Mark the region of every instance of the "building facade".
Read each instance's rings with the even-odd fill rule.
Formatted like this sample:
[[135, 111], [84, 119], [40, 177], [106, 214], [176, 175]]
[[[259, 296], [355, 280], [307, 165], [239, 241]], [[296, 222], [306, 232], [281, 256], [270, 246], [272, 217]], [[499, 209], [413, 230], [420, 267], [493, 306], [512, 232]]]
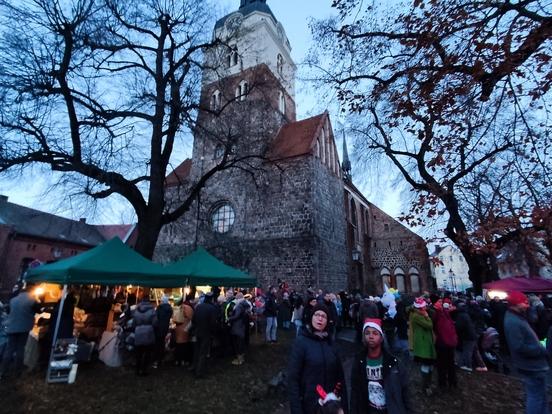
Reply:
[[469, 268], [467, 263], [459, 249], [451, 245], [444, 246], [436, 246], [435, 250], [431, 255], [431, 272], [436, 281], [437, 288], [449, 291], [460, 292], [464, 291], [468, 288], [472, 287], [473, 285], [469, 278]]
[[135, 243], [136, 234], [134, 225], [109, 225], [99, 226], [88, 224], [85, 219], [75, 221], [12, 203], [8, 201], [8, 197], [0, 195], [0, 301], [8, 298], [13, 287], [21, 278], [29, 266], [52, 262], [79, 254], [107, 240], [117, 236], [131, 246]]
[[194, 138], [192, 159], [186, 160], [165, 179], [169, 200], [177, 201], [207, 174], [221, 166], [234, 163], [234, 168], [223, 168], [209, 179], [189, 211], [179, 220], [163, 228], [155, 253], [156, 260], [169, 261], [178, 259], [200, 245], [229, 264], [253, 273], [265, 288], [281, 279], [300, 291], [309, 286], [334, 290], [357, 289], [367, 292], [381, 292], [384, 282], [405, 291], [418, 292], [426, 289], [429, 272], [428, 254], [422, 239], [387, 215], [365, 199], [352, 183], [349, 163], [340, 163], [328, 112], [303, 120], [296, 120], [295, 93], [295, 65], [291, 58], [291, 47], [282, 24], [278, 22], [265, 1], [243, 0], [238, 10], [216, 22], [213, 36], [222, 40], [223, 47], [206, 55], [200, 106], [208, 109], [200, 114]]

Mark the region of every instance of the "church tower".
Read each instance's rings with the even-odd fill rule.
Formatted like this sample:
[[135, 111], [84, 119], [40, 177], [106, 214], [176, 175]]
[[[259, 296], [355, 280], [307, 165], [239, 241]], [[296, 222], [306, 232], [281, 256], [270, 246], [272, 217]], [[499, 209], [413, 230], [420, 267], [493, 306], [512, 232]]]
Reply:
[[[221, 98], [229, 100], [238, 96], [245, 96], [248, 91], [255, 95], [255, 89], [263, 89], [264, 98], [271, 101], [272, 106], [282, 114], [285, 121], [295, 121], [295, 84], [296, 66], [291, 57], [291, 46], [282, 24], [278, 22], [265, 0], [242, 0], [238, 10], [218, 20], [214, 28], [213, 37], [221, 42], [221, 47], [206, 56], [206, 69], [204, 73], [203, 86], [205, 93], [211, 93], [213, 104], [224, 104], [220, 99], [218, 103], [217, 91], [221, 93]], [[217, 88], [219, 82], [231, 83], [232, 78], [239, 79], [237, 88], [224, 91]], [[243, 87], [245, 81], [247, 88]], [[258, 94], [252, 98], [258, 98]]]

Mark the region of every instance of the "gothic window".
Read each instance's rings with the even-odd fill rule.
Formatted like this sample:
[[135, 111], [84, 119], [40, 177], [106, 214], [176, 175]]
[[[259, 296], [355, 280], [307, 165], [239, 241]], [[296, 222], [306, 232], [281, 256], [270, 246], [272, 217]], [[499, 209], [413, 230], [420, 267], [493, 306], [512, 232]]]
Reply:
[[383, 267], [380, 272], [380, 273], [382, 280], [382, 286], [384, 290], [386, 285], [388, 287], [392, 287], [391, 282], [391, 277], [389, 269], [387, 267]]
[[213, 231], [222, 234], [227, 233], [231, 228], [234, 223], [235, 219], [235, 214], [233, 209], [231, 205], [227, 202], [223, 202], [216, 205], [213, 209], [211, 216], [211, 220]]
[[279, 91], [279, 111], [284, 114], [286, 109], [285, 94], [281, 91]]
[[420, 284], [419, 273], [416, 267], [411, 267], [409, 270], [409, 276], [410, 280], [411, 292], [416, 293], [420, 292]]
[[227, 58], [227, 64], [229, 68], [234, 66], [238, 64], [239, 60], [238, 51], [237, 46], [231, 46]]
[[211, 102], [210, 106], [212, 110], [219, 110], [221, 106], [221, 92], [218, 90], [217, 90], [212, 94], [211, 98]]
[[353, 238], [355, 242], [358, 240], [358, 224], [356, 208], [356, 204], [352, 198], [350, 204], [350, 209], [351, 223], [353, 228], [353, 232], [354, 232]]
[[277, 59], [277, 72], [281, 75], [283, 75], [283, 72], [284, 60], [281, 54], [278, 54]]
[[397, 267], [394, 272], [396, 284], [396, 287], [399, 292], [404, 292], [406, 291], [405, 278], [404, 271], [399, 267]]
[[243, 101], [245, 100], [248, 93], [248, 83], [246, 80], [242, 80], [236, 88], [235, 95], [238, 101]]

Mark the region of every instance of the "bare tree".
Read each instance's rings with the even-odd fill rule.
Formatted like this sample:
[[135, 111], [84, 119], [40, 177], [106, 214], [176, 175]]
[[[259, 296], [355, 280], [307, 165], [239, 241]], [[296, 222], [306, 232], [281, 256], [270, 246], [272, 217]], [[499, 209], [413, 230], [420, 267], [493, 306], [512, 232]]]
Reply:
[[[171, 171], [170, 160], [174, 147], [205, 126], [201, 125], [202, 113], [218, 116], [227, 106], [213, 108], [200, 99], [202, 73], [206, 68], [203, 57], [207, 53], [225, 53], [229, 45], [204, 29], [213, 26], [213, 4], [207, 1], [185, 0], [143, 0], [130, 2], [119, 0], [76, 0], [65, 2], [42, 0], [23, 2], [1, 0], [0, 5], [2, 42], [0, 49], [0, 124], [3, 137], [0, 147], [0, 172], [24, 166], [39, 164], [64, 174], [64, 179], [75, 180], [85, 194], [99, 200], [118, 193], [132, 205], [138, 220], [137, 251], [148, 257], [152, 256], [162, 226], [177, 219], [187, 210], [202, 187], [219, 172], [232, 168], [246, 168], [253, 154], [238, 154], [227, 151], [224, 157], [193, 182], [187, 183], [185, 197], [176, 205], [166, 199], [165, 178]], [[231, 142], [231, 134], [216, 137], [223, 142]], [[212, 59], [208, 65], [223, 63]], [[212, 72], [223, 68], [208, 67]]]
[[480, 290], [482, 283], [497, 277], [495, 253], [508, 239], [522, 241], [548, 233], [551, 211], [549, 136], [549, 90], [552, 80], [550, 46], [552, 35], [552, 11], [549, 5], [537, 0], [518, 1], [414, 0], [406, 7], [376, 8], [375, 4], [353, 0], [335, 0], [332, 5], [340, 12], [338, 17], [314, 24], [313, 30], [320, 44], [310, 60], [319, 70], [321, 80], [336, 87], [343, 107], [353, 115], [351, 129], [356, 136], [358, 148], [367, 156], [379, 155], [389, 161], [418, 196], [404, 219], [420, 224], [440, 216], [446, 217], [444, 232], [461, 250], [469, 266], [470, 277], [476, 290]]

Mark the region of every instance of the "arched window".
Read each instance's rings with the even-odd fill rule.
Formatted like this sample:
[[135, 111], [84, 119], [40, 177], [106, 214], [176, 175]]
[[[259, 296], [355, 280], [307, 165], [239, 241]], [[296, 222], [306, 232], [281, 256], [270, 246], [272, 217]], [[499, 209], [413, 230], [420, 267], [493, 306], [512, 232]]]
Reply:
[[353, 199], [351, 199], [350, 202], [350, 210], [351, 222], [356, 228], [357, 224], [356, 204]]
[[281, 91], [279, 91], [279, 111], [283, 114], [285, 114], [286, 106], [285, 98], [285, 94]]
[[245, 100], [248, 93], [248, 83], [246, 80], [242, 80], [236, 88], [235, 95], [238, 101], [243, 101]]
[[220, 109], [221, 105], [221, 92], [218, 90], [217, 90], [212, 94], [211, 99], [210, 108], [215, 111]]
[[277, 57], [277, 71], [281, 76], [283, 73], [284, 60], [281, 54], [278, 54]]
[[380, 275], [382, 279], [382, 287], [384, 291], [386, 285], [388, 288], [392, 287], [391, 282], [391, 275], [389, 270], [387, 267], [383, 267], [380, 272]]
[[401, 267], [397, 267], [394, 271], [395, 280], [396, 284], [396, 287], [399, 292], [404, 292], [406, 291], [405, 278], [404, 272]]
[[414, 293], [419, 293], [420, 291], [420, 282], [419, 273], [416, 267], [410, 267], [409, 271], [409, 275], [411, 288], [411, 292]]
[[227, 64], [229, 68], [234, 66], [238, 64], [239, 60], [237, 45], [236, 47], [235, 45], [231, 47], [230, 48], [227, 58]]

